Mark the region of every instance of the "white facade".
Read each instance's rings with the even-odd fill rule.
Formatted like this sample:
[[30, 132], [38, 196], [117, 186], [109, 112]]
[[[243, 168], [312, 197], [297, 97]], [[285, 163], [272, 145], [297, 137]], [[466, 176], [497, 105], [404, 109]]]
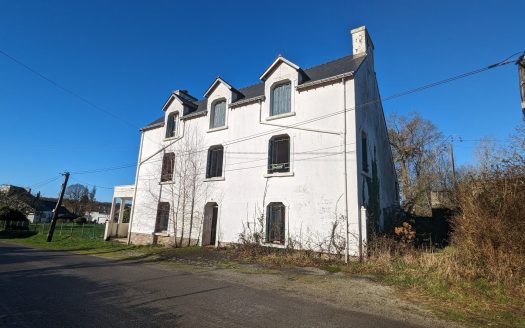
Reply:
[[[376, 229], [381, 229], [398, 204], [396, 181], [373, 63], [373, 45], [366, 30], [362, 27], [352, 31], [354, 53], [351, 60], [360, 64], [349, 72], [343, 67], [334, 75], [316, 79], [311, 77], [320, 72], [326, 75], [338, 65], [343, 66], [343, 61], [328, 63], [305, 71], [281, 56], [260, 77], [264, 84], [263, 94], [247, 97], [219, 78], [212, 85], [206, 94], [206, 109], [185, 115], [185, 102], [175, 95], [170, 98], [164, 108], [165, 119], [170, 113], [179, 112], [175, 137], [165, 138], [167, 122], [154, 124], [143, 129], [140, 148], [128, 239], [135, 243], [167, 242], [181, 235], [184, 223], [184, 239], [203, 244], [237, 243], [242, 232], [262, 230], [266, 237], [267, 206], [271, 203], [282, 203], [285, 207], [284, 233], [286, 237], [283, 244], [271, 243], [276, 247], [294, 246], [334, 252], [329, 245], [333, 227], [347, 245], [349, 254], [359, 254], [359, 238], [365, 243], [371, 215], [376, 217]], [[175, 163], [191, 158], [200, 167], [195, 196], [182, 198], [179, 167], [176, 163], [172, 182], [160, 182], [164, 153], [175, 152]], [[286, 134], [290, 138], [289, 172], [268, 173], [268, 150], [270, 137]], [[275, 86], [287, 81], [291, 82], [290, 113], [271, 116], [271, 92]], [[222, 173], [220, 177], [206, 178], [207, 157], [209, 146], [223, 145]], [[226, 100], [225, 126], [210, 130], [211, 107], [220, 100]], [[158, 202], [170, 203], [169, 223], [166, 231], [156, 231]], [[363, 167], [362, 136], [366, 136], [368, 171]], [[217, 225], [212, 227], [211, 220], [213, 206], [217, 207]], [[190, 221], [192, 221], [192, 234], [188, 235]]]

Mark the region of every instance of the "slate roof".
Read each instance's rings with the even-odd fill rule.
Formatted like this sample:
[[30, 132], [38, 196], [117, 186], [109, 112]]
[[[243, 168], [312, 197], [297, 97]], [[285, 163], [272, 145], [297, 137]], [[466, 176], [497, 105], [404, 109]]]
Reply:
[[[357, 71], [363, 61], [366, 57], [366, 55], [349, 55], [347, 56], [306, 69], [301, 72], [304, 78], [302, 83], [309, 83], [346, 73]], [[264, 82], [259, 83], [236, 90], [241, 96], [237, 101], [240, 101], [264, 95]], [[206, 114], [207, 106], [207, 99], [205, 98], [196, 102], [196, 108], [183, 116], [183, 119]], [[143, 128], [143, 130], [152, 128], [164, 125], [164, 115], [158, 119], [150, 123]]]

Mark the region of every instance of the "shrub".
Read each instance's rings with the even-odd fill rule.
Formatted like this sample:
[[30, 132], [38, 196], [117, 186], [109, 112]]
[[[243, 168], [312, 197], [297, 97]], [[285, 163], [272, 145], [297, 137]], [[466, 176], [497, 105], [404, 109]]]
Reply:
[[459, 188], [458, 197], [461, 213], [453, 218], [453, 229], [452, 242], [461, 256], [457, 257], [458, 264], [455, 268], [455, 273], [466, 278], [483, 278], [509, 286], [525, 286], [525, 172], [515, 168], [507, 168], [470, 176]]
[[18, 210], [8, 207], [3, 207], [1, 208], [0, 209], [0, 221], [19, 221], [28, 222], [28, 220], [25, 214]]
[[80, 218], [76, 218], [74, 221], [75, 223], [81, 225], [79, 224], [83, 224], [87, 223], [87, 219], [84, 217], [78, 217]]
[[4, 230], [27, 230], [29, 225], [29, 221], [24, 213], [16, 209], [11, 208], [7, 207], [2, 207], [0, 210], [0, 221], [4, 221], [3, 222], [2, 226]]

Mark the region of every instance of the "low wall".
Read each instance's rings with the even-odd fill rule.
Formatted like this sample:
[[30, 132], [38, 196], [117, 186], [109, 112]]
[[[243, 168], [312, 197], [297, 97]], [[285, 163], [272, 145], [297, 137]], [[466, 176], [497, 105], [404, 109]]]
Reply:
[[[145, 245], [156, 244], [160, 245], [169, 246], [173, 245], [174, 241], [173, 236], [159, 235], [149, 234], [135, 233], [131, 233], [131, 243], [137, 245]], [[193, 246], [197, 245], [198, 241], [197, 239], [190, 239], [190, 245]], [[182, 244], [187, 247], [188, 244], [188, 239], [184, 237]], [[176, 240], [179, 241], [179, 239]]]

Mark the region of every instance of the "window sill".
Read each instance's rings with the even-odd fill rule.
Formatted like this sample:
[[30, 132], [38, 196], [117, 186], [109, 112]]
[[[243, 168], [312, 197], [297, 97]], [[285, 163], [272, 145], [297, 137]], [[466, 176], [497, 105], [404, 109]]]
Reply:
[[172, 184], [175, 182], [172, 180], [168, 181], [163, 181], [159, 182], [159, 185], [165, 185]]
[[211, 178], [207, 178], [202, 181], [206, 182], [220, 181], [224, 181], [225, 179], [225, 177], [215, 177]]
[[263, 246], [269, 247], [280, 248], [286, 248], [286, 245], [281, 243], [267, 242], [263, 242]]
[[168, 237], [170, 236], [168, 232], [167, 231], [164, 231], [160, 232], [154, 232], [154, 235], [157, 236]]
[[265, 179], [266, 178], [279, 177], [289, 177], [294, 176], [294, 172], [278, 172], [280, 173], [276, 173], [264, 174]]
[[176, 139], [180, 137], [177, 135], [176, 136], [165, 138], [162, 140], [165, 142], [171, 141]]
[[271, 116], [265, 119], [267, 121], [275, 120], [277, 119], [289, 117], [294, 116], [297, 114], [294, 112], [290, 112], [288, 113], [287, 113]]
[[209, 133], [223, 130], [228, 129], [228, 126], [223, 126], [221, 127], [211, 128], [205, 132]]

